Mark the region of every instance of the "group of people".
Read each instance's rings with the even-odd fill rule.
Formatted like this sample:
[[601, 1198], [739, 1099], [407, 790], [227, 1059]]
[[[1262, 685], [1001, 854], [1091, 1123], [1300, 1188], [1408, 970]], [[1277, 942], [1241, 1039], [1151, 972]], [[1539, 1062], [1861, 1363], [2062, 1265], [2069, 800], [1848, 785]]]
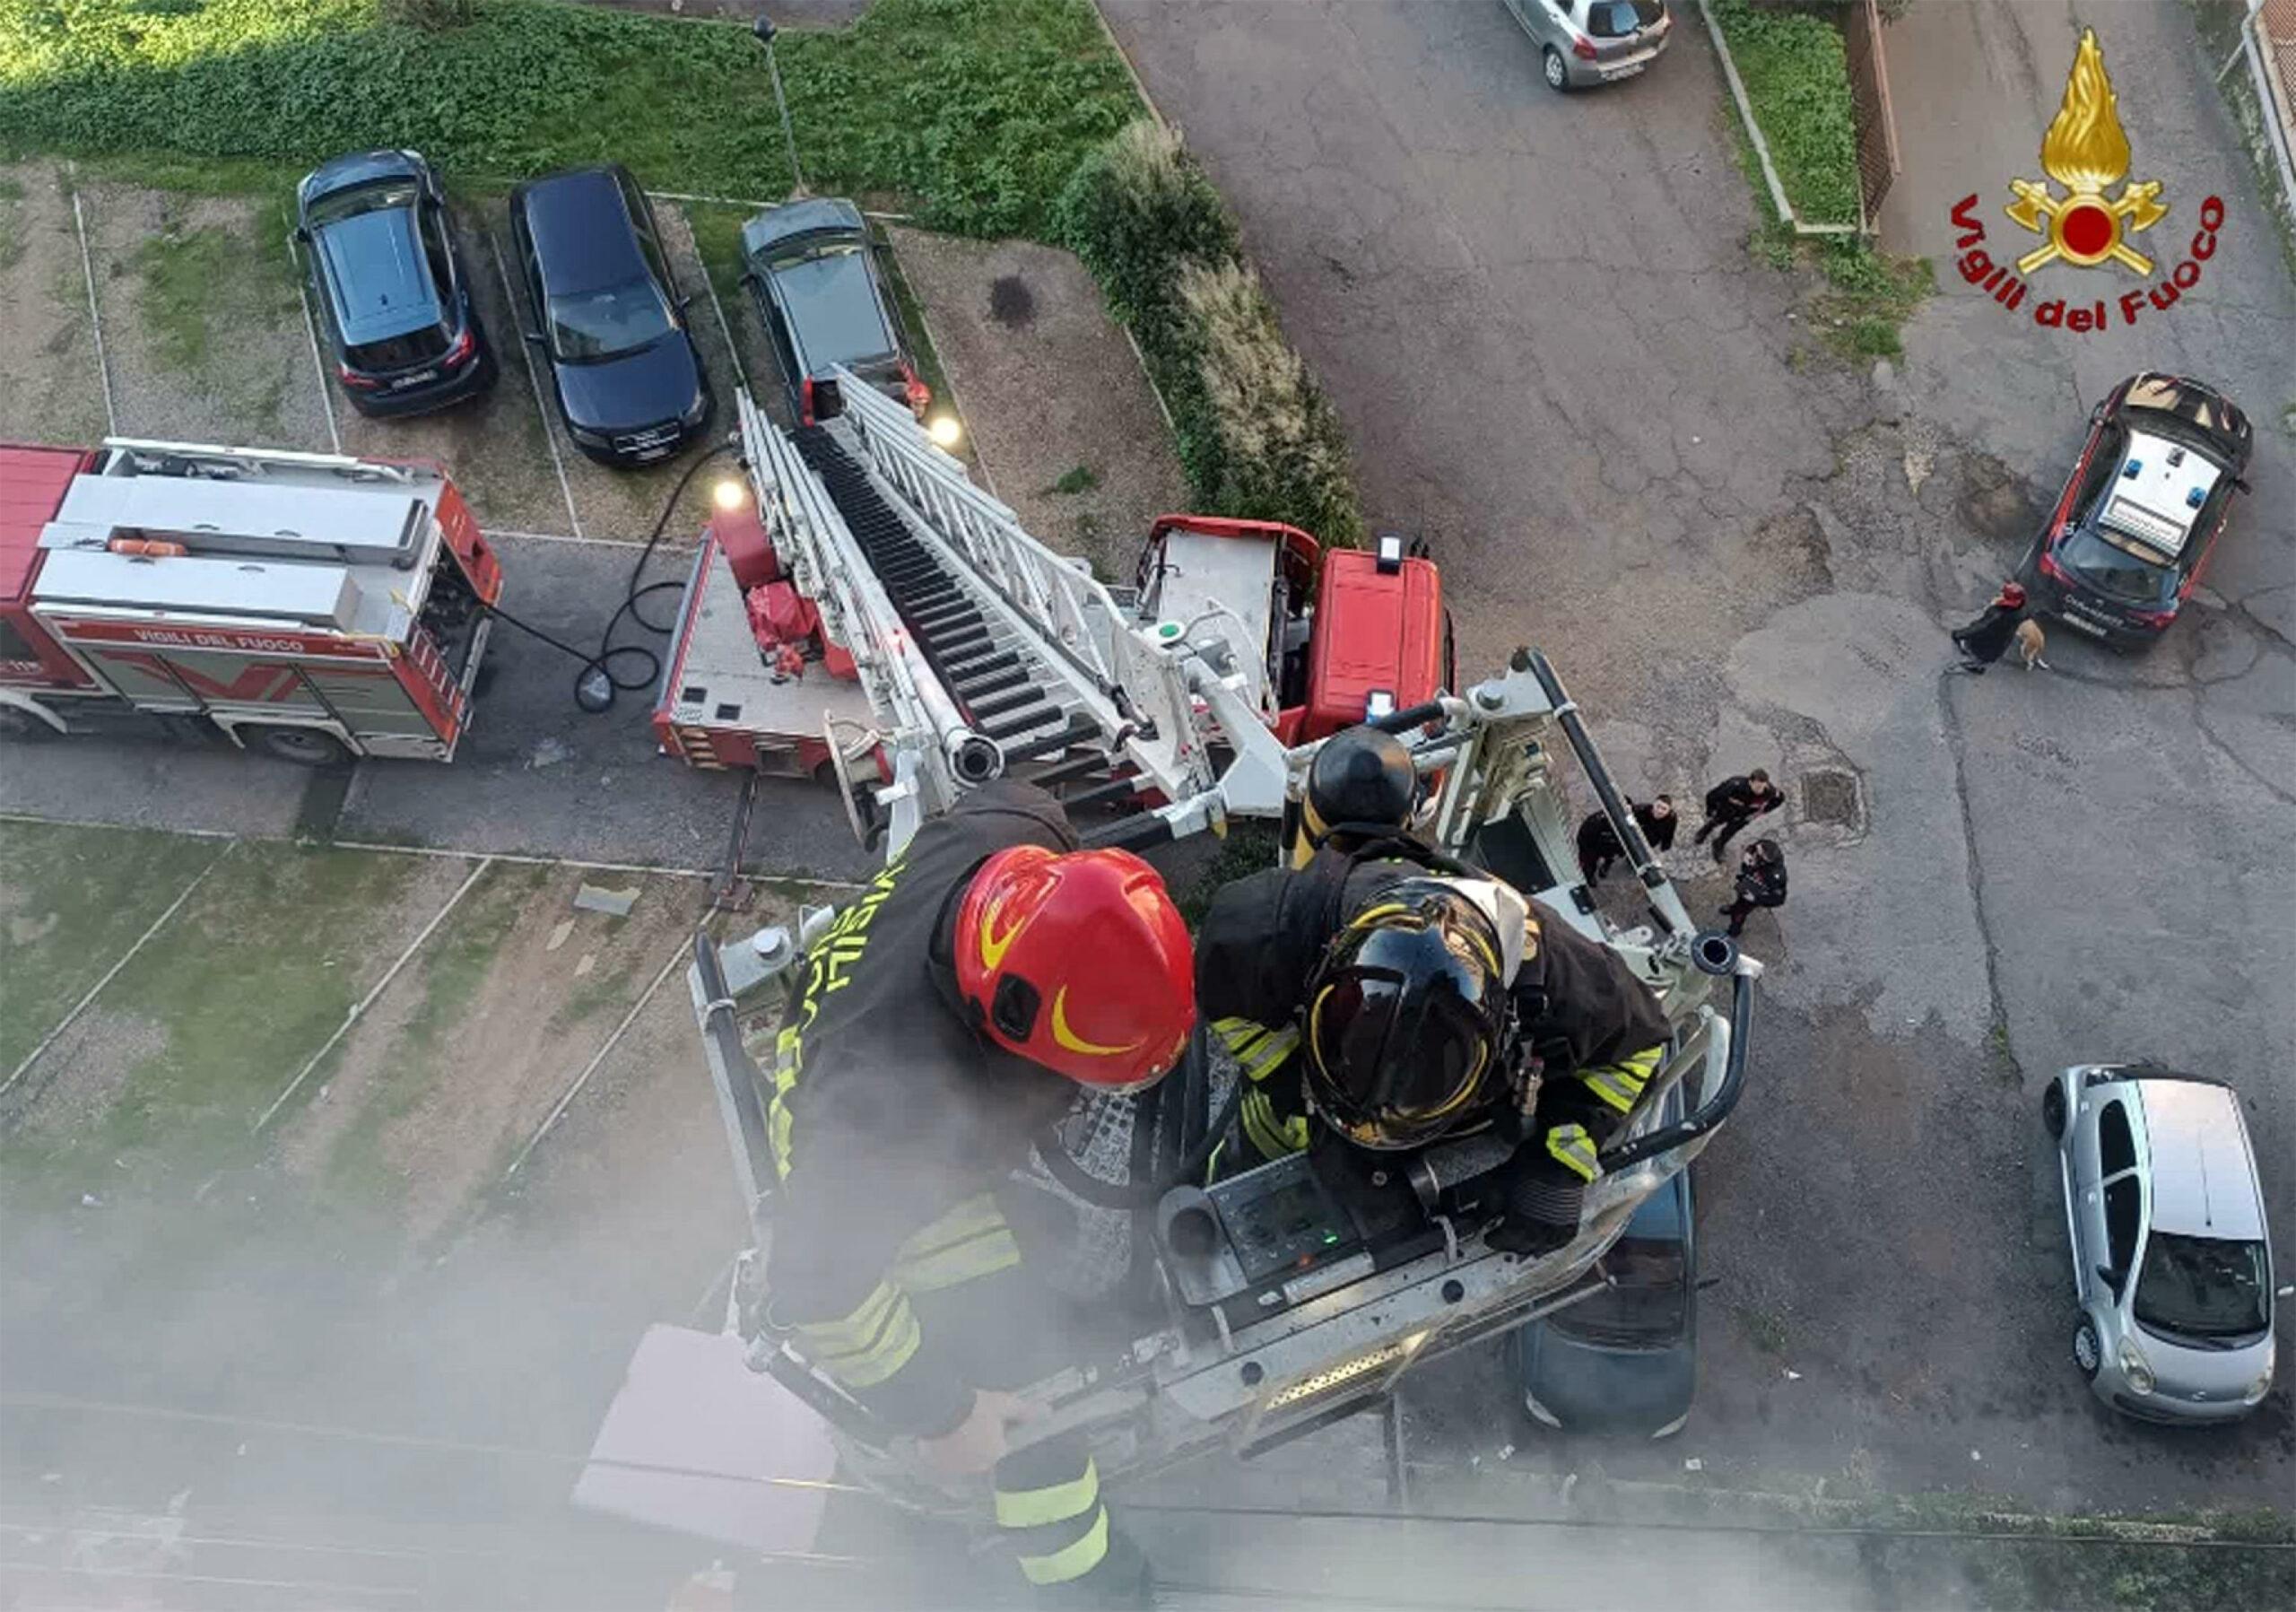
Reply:
[[[1492, 1244], [1532, 1258], [1566, 1246], [1578, 1233], [1584, 1192], [1602, 1176], [1599, 1155], [1657, 1070], [1670, 1029], [1657, 998], [1620, 957], [1502, 882], [1359, 823], [1306, 829], [1300, 857], [1221, 888], [1194, 938], [1156, 872], [1126, 851], [1082, 849], [1057, 801], [1039, 789], [999, 780], [926, 824], [812, 951], [798, 1002], [778, 1036], [767, 1124], [778, 1179], [764, 1321], [890, 1437], [912, 1441], [918, 1468], [955, 1486], [977, 1482], [1024, 1581], [1060, 1605], [1150, 1605], [1145, 1563], [1111, 1522], [1088, 1447], [1074, 1433], [1032, 1437], [1020, 1389], [1072, 1363], [1074, 1319], [1038, 1273], [1065, 1233], [1055, 1198], [1018, 1185], [1013, 1174], [1080, 1093], [1142, 1092], [1178, 1065], [1200, 1025], [1226, 1047], [1245, 1083], [1228, 1158], [1238, 1166], [1304, 1151], [1335, 1193], [1436, 1141], [1475, 1129], [1514, 1145], [1497, 1181]], [[1394, 739], [1360, 728], [1350, 739], [1370, 779], [1411, 764]], [[1671, 841], [1671, 802], [1648, 806], [1650, 832]]]
[[[1726, 863], [1729, 841], [1758, 818], [1781, 807], [1785, 797], [1762, 768], [1727, 777], [1705, 792], [1704, 818], [1692, 841], [1705, 845], [1712, 836], [1711, 856], [1718, 866]], [[1775, 839], [1758, 838], [1748, 844], [1734, 874], [1733, 901], [1719, 911], [1732, 937], [1742, 936], [1746, 919], [1754, 910], [1783, 907], [1788, 884], [1783, 851]], [[1576, 838], [1581, 870], [1589, 886], [1599, 884], [1626, 852], [1608, 813], [1598, 809], [1581, 822]], [[1662, 854], [1673, 848], [1678, 820], [1671, 797], [1660, 793], [1648, 802], [1628, 802], [1631, 814], [1653, 853]]]

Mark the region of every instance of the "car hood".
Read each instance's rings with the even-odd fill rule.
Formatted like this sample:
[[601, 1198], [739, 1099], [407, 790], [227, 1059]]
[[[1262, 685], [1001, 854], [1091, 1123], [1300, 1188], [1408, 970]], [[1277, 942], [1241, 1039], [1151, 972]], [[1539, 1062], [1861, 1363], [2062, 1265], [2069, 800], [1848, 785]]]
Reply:
[[2156, 1379], [2155, 1399], [2213, 1405], [2239, 1402], [2248, 1387], [2273, 1359], [2275, 1344], [2274, 1330], [2269, 1328], [2261, 1338], [2239, 1346], [2224, 1349], [2196, 1348], [2174, 1342], [2130, 1321], [2125, 1333], [2143, 1352]]
[[596, 431], [628, 431], [675, 419], [689, 411], [702, 396], [702, 377], [691, 343], [682, 331], [674, 331], [638, 352], [606, 361], [578, 364], [553, 362], [554, 376], [566, 414], [573, 424]]
[[1580, 1343], [1535, 1323], [1525, 1329], [1520, 1344], [1524, 1389], [1569, 1429], [1652, 1433], [1687, 1412], [1694, 1393], [1695, 1348], [1689, 1340], [1648, 1350], [1612, 1349]]

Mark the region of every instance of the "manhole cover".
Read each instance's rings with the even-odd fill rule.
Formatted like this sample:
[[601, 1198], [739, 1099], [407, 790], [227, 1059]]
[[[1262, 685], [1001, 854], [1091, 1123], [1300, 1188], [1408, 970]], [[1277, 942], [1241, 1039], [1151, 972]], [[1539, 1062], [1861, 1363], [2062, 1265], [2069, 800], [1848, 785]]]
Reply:
[[990, 314], [996, 322], [1008, 327], [1022, 327], [1032, 320], [1035, 309], [1033, 292], [1025, 281], [1016, 275], [1004, 275], [994, 280], [990, 287], [989, 306]]
[[1803, 814], [1807, 821], [1851, 826], [1857, 818], [1857, 786], [1855, 775], [1844, 771], [1819, 770], [1802, 774]]

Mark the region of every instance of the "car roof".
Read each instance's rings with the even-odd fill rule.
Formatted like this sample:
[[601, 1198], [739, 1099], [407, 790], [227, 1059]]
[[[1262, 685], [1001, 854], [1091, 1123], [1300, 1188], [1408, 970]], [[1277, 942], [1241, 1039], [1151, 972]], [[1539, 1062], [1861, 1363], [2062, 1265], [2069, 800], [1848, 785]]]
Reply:
[[2152, 1229], [2166, 1233], [2246, 1241], [2261, 1240], [2265, 1234], [2255, 1166], [2236, 1093], [2227, 1086], [2209, 1081], [2139, 1076], [2133, 1081], [2138, 1093], [2150, 1163], [2149, 1177]]
[[321, 227], [312, 235], [313, 246], [325, 262], [344, 339], [354, 344], [378, 341], [439, 322], [443, 310], [425, 253], [417, 236], [411, 209], [394, 208], [363, 213]]
[[852, 365], [882, 359], [895, 350], [896, 344], [888, 324], [865, 248], [785, 266], [767, 271], [780, 300], [802, 366], [809, 372], [839, 363]]
[[857, 205], [846, 198], [815, 198], [766, 209], [744, 222], [742, 232], [744, 249], [752, 254], [760, 253], [777, 242], [813, 232], [835, 230], [865, 233], [865, 220]]
[[380, 149], [342, 154], [326, 161], [308, 174], [298, 187], [299, 195], [306, 203], [317, 197], [378, 180], [395, 178], [420, 178], [425, 173], [427, 165], [419, 153], [405, 150]]
[[618, 166], [604, 166], [554, 174], [517, 187], [511, 200], [523, 215], [541, 267], [546, 290], [553, 296], [598, 290], [652, 276], [640, 254], [618, 181], [627, 177]]
[[2172, 560], [2183, 550], [2211, 496], [2228, 472], [2211, 448], [2183, 436], [2164, 436], [2149, 428], [2152, 416], [2141, 415], [2125, 432], [2121, 456], [2112, 478], [2099, 490], [2088, 523], [2135, 540], [2159, 560]]

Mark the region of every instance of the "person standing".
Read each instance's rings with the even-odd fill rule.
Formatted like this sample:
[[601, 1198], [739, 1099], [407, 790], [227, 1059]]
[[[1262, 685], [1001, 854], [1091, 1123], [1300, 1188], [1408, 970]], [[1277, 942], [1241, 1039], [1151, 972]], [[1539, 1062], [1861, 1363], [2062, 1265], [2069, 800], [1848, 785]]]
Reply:
[[1981, 675], [2008, 648], [2026, 611], [2027, 594], [2021, 583], [2012, 580], [2005, 582], [1996, 595], [1976, 618], [1950, 635], [1962, 658], [1952, 669]]
[[1728, 777], [1708, 790], [1704, 798], [1705, 819], [1693, 839], [1696, 843], [1705, 843], [1709, 834], [1720, 830], [1711, 847], [1716, 864], [1725, 862], [1727, 841], [1756, 817], [1775, 810], [1785, 803], [1783, 793], [1771, 782], [1766, 771], [1756, 767], [1747, 774]]
[[1728, 919], [1728, 934], [1735, 937], [1742, 934], [1745, 919], [1755, 908], [1781, 909], [1787, 898], [1787, 878], [1782, 850], [1775, 841], [1765, 838], [1751, 842], [1744, 854], [1735, 880], [1735, 901], [1721, 910], [1721, 915]]
[[[1602, 882], [1614, 863], [1624, 857], [1624, 848], [1605, 811], [1596, 810], [1582, 821], [1576, 834], [1578, 854], [1584, 876], [1590, 886]], [[1669, 796], [1660, 794], [1650, 803], [1628, 802], [1632, 815], [1653, 854], [1662, 854], [1672, 848], [1678, 822]]]
[[1633, 805], [1632, 813], [1651, 850], [1662, 855], [1672, 849], [1679, 822], [1670, 796], [1659, 793], [1651, 803]]

